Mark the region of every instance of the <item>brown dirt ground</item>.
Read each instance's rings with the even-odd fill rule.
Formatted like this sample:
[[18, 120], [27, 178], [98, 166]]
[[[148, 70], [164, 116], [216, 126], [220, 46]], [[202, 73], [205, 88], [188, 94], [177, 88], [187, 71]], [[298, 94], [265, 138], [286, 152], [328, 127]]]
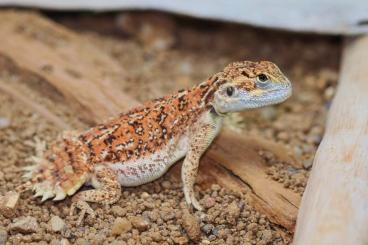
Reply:
[[[274, 140], [290, 148], [305, 168], [297, 169], [281, 164], [270, 152], [259, 152], [270, 164], [269, 177], [302, 194], [316, 149], [322, 137], [327, 111], [336, 86], [338, 63], [340, 56], [340, 42], [338, 38], [278, 32], [235, 25], [189, 19], [161, 14], [128, 13], [103, 15], [99, 14], [65, 15], [47, 12], [47, 16], [68, 27], [80, 31], [86, 40], [105, 50], [125, 68], [126, 76], [120, 86], [141, 101], [157, 97], [180, 88], [185, 88], [198, 83], [230, 62], [245, 59], [254, 60], [267, 59], [276, 62], [294, 83], [294, 96], [283, 105], [235, 114], [228, 118], [226, 127]], [[6, 236], [7, 244], [189, 244], [290, 244], [291, 236], [283, 237], [275, 229], [274, 225], [247, 203], [246, 194], [240, 195], [215, 185], [208, 189], [198, 190], [200, 202], [207, 208], [204, 212], [194, 212], [200, 223], [183, 209], [183, 196], [180, 182], [168, 175], [152, 183], [135, 188], [125, 188], [121, 200], [112, 207], [93, 206], [97, 214], [96, 220], [86, 218], [84, 226], [75, 226], [77, 216], [68, 216], [70, 200], [54, 203], [49, 201], [43, 204], [31, 197], [30, 193], [23, 195], [15, 216], [31, 216], [37, 219], [38, 227], [30, 233], [11, 230], [12, 219], [0, 216], [0, 240]], [[34, 154], [36, 138], [49, 142], [59, 133], [56, 127], [5, 94], [0, 94], [0, 195], [12, 190], [20, 184], [21, 167], [27, 164], [25, 159]], [[0, 79], [22, 83], [37, 83], [38, 78], [19, 69], [4, 57], [0, 56]], [[87, 127], [80, 121], [62, 105], [56, 105], [46, 97], [33, 96], [49, 106], [54, 106], [55, 111], [77, 128]], [[52, 216], [58, 216], [65, 224], [59, 232], [54, 226]]]

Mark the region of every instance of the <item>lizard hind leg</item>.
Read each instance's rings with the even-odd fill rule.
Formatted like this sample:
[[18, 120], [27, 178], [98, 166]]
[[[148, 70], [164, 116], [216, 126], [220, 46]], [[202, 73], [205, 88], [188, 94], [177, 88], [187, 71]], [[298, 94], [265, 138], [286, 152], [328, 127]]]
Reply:
[[72, 199], [72, 205], [70, 209], [70, 215], [73, 215], [75, 208], [77, 208], [81, 210], [77, 223], [79, 226], [83, 220], [86, 213], [95, 218], [95, 214], [93, 210], [87, 202], [93, 202], [102, 204], [107, 205], [115, 203], [120, 199], [121, 193], [121, 186], [117, 179], [116, 173], [112, 169], [102, 166], [97, 166], [92, 174], [91, 181], [92, 186], [96, 189], [82, 191], [74, 195]]

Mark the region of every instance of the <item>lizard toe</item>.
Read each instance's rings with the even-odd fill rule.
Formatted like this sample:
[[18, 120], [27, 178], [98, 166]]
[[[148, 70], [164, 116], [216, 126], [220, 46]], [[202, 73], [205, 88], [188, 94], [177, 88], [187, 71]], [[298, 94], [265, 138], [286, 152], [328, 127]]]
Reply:
[[74, 215], [74, 210], [77, 208], [81, 210], [77, 221], [77, 225], [81, 225], [81, 224], [83, 221], [86, 214], [90, 215], [93, 218], [97, 217], [96, 216], [94, 211], [89, 205], [87, 202], [80, 200], [73, 202], [70, 208], [69, 216], [70, 214], [70, 216]]

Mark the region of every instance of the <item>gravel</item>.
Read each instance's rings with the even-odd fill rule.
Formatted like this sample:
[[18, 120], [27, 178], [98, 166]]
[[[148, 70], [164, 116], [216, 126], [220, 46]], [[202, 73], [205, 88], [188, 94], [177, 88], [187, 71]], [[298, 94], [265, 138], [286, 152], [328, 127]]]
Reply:
[[64, 230], [65, 226], [66, 226], [65, 221], [58, 216], [52, 216], [52, 219], [51, 217], [50, 222], [51, 230], [55, 232], [59, 232], [63, 230]]
[[5, 245], [7, 240], [8, 236], [6, 229], [4, 227], [0, 227], [0, 245]]
[[20, 217], [15, 219], [13, 223], [9, 226], [9, 230], [14, 233], [21, 233], [25, 234], [29, 233], [33, 233], [37, 232], [40, 228], [36, 218], [29, 216], [25, 216], [27, 217]]

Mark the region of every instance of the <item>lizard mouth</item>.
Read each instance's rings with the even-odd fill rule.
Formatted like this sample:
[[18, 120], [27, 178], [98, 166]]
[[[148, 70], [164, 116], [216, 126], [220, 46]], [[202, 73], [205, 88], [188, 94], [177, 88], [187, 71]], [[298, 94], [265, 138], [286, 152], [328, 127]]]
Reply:
[[260, 96], [254, 96], [251, 100], [249, 104], [249, 108], [256, 108], [280, 103], [284, 101], [291, 96], [292, 92], [291, 86], [287, 88], [279, 89], [275, 89], [271, 90], [264, 94]]

